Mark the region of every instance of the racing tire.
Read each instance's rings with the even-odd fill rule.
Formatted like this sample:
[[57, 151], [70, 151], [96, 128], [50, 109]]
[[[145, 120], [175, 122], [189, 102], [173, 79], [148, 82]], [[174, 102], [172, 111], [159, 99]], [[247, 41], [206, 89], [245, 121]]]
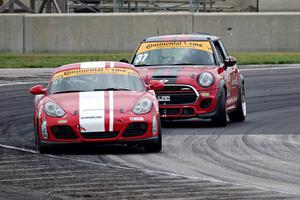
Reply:
[[216, 127], [225, 127], [227, 124], [227, 120], [226, 103], [226, 94], [225, 89], [223, 89], [219, 98], [217, 106], [217, 112], [215, 116], [211, 119], [212, 125]]
[[153, 142], [144, 144], [144, 149], [146, 153], [157, 153], [161, 151], [162, 149], [162, 142], [161, 129], [161, 125], [159, 122], [158, 133], [158, 138]]
[[42, 154], [49, 153], [49, 147], [44, 144], [41, 143], [38, 130], [38, 124], [37, 122], [37, 127], [35, 128], [34, 135], [34, 141], [36, 149]]
[[237, 106], [236, 110], [235, 110], [228, 114], [229, 118], [231, 122], [241, 122], [245, 120], [246, 116], [246, 99], [245, 94], [244, 83], [241, 88], [240, 86], [238, 97]]

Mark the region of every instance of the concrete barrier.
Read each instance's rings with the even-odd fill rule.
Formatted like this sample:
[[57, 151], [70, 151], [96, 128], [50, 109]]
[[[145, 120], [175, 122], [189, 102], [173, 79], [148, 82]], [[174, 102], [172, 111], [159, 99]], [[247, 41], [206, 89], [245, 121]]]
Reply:
[[57, 14], [39, 15], [35, 14], [21, 15], [0, 15], [0, 52], [22, 52], [31, 53], [52, 52], [57, 53], [62, 52], [69, 53], [106, 52], [119, 51], [123, 52], [128, 51], [132, 52], [140, 41], [146, 37], [161, 34], [201, 32], [206, 32], [221, 36], [228, 50], [237, 51], [300, 51], [300, 13], [206, 13], [200, 14], [178, 13], [140, 13], [138, 14], [75, 14], [61, 15]]
[[299, 0], [259, 0], [259, 11], [262, 12], [299, 12], [300, 10], [300, 4]]
[[5, 15], [1, 15], [0, 20], [0, 52], [11, 52], [22, 53], [23, 51], [23, 22], [24, 16], [22, 15], [7, 14]]
[[222, 13], [218, 14], [194, 14], [194, 32], [209, 32], [220, 36], [229, 50], [236, 51], [300, 51], [300, 13], [233, 13], [227, 14]]
[[132, 51], [137, 46], [138, 42], [146, 37], [159, 34], [174, 33], [190, 32], [192, 28], [192, 14], [174, 13], [156, 14], [152, 13], [150, 14], [91, 14], [43, 15], [26, 15], [25, 20], [25, 48], [26, 52], [81, 52]]

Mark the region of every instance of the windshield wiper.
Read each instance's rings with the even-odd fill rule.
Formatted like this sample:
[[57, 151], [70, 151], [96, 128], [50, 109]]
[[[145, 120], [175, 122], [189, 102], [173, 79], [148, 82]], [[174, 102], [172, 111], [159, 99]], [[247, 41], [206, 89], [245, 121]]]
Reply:
[[153, 65], [141, 64], [139, 65], [133, 65], [136, 67], [148, 66], [152, 66]]
[[202, 64], [189, 63], [174, 63], [172, 64], [169, 65], [200, 65]]
[[111, 88], [98, 89], [94, 89], [94, 91], [111, 91], [109, 90], [114, 91], [132, 91], [129, 89], [123, 88], [119, 88], [113, 87]]
[[87, 92], [84, 90], [67, 90], [69, 91], [64, 91], [54, 92], [53, 94], [65, 93], [69, 93], [82, 92]]

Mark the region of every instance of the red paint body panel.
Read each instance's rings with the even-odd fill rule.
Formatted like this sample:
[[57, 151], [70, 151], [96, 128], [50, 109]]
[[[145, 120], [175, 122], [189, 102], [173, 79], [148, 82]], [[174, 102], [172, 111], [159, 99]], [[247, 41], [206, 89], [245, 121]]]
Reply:
[[[116, 136], [109, 138], [87, 138], [83, 137], [85, 128], [80, 124], [80, 92], [48, 94], [37, 96], [34, 103], [34, 124], [38, 131], [40, 140], [45, 143], [71, 143], [94, 142], [98, 142], [135, 141], [152, 139], [158, 136], [158, 131], [153, 133], [152, 128], [153, 122], [153, 118], [156, 117], [156, 123], [159, 124], [158, 102], [153, 92], [145, 90], [145, 91], [112, 91], [113, 96], [110, 97], [109, 91], [103, 91], [104, 95], [104, 101], [99, 100], [99, 104], [104, 103], [104, 123], [105, 131], [100, 131], [102, 134], [109, 133], [109, 127], [113, 122], [113, 132], [119, 132]], [[124, 136], [123, 134], [129, 125], [130, 123], [138, 123], [139, 121], [148, 125], [147, 129], [144, 134], [136, 136]], [[139, 100], [146, 97], [152, 101], [152, 108], [147, 114], [135, 114], [131, 111]], [[52, 102], [56, 104], [65, 111], [65, 115], [62, 117], [52, 117], [46, 114], [44, 107], [46, 102]], [[69, 126], [77, 138], [57, 138], [53, 132], [53, 126]], [[70, 64], [56, 69], [53, 75], [62, 71], [80, 68], [80, 64]], [[114, 63], [114, 68], [127, 68], [136, 70], [133, 66], [123, 63]], [[43, 138], [42, 129], [42, 123], [47, 122], [47, 130], [48, 136]], [[104, 66], [106, 67], [110, 67], [110, 62]], [[109, 105], [112, 103], [110, 99], [111, 97], [113, 101], [113, 105]], [[113, 119], [109, 118], [113, 115]], [[86, 102], [87, 105], [90, 102]]]

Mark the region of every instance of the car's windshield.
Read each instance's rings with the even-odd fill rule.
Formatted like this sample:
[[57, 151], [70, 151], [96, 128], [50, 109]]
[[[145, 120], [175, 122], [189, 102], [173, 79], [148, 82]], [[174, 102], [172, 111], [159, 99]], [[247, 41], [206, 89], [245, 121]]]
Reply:
[[143, 42], [138, 49], [134, 58], [133, 63], [136, 67], [142, 66], [165, 65], [214, 65], [215, 63], [212, 50], [211, 45], [209, 41], [175, 41], [173, 42]]
[[88, 69], [83, 69], [63, 71], [58, 73], [53, 76], [49, 86], [49, 91], [51, 94], [58, 93], [76, 92], [97, 91], [106, 91], [110, 90], [129, 91], [144, 91], [145, 89], [144, 84], [137, 73], [137, 72], [131, 69], [119, 68], [86, 68]]

